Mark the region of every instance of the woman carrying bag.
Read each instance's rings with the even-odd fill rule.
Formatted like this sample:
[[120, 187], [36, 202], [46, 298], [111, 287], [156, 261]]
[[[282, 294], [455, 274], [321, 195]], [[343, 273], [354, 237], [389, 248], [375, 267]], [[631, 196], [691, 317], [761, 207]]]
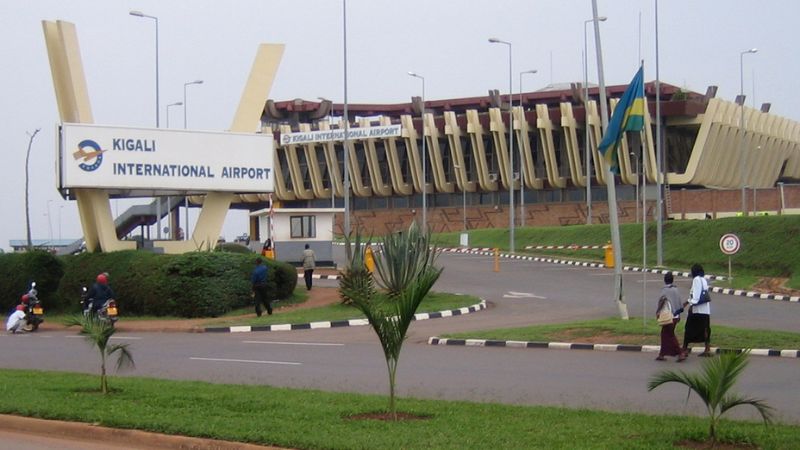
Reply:
[[660, 341], [661, 345], [657, 361], [664, 361], [666, 356], [677, 356], [677, 362], [685, 361], [686, 357], [675, 335], [675, 328], [680, 319], [680, 315], [683, 311], [680, 295], [677, 288], [673, 283], [674, 279], [672, 273], [667, 273], [664, 277], [665, 286], [662, 289], [658, 304], [656, 311], [657, 320], [661, 328], [661, 332]]
[[705, 357], [713, 356], [710, 350], [710, 338], [711, 334], [710, 321], [710, 297], [708, 293], [708, 284], [705, 278], [703, 269], [701, 265], [696, 264], [691, 267], [691, 275], [693, 279], [689, 300], [684, 303], [684, 307], [689, 305], [688, 313], [683, 346], [684, 353], [688, 354], [688, 345], [693, 342], [703, 342], [705, 346], [704, 351], [698, 356]]

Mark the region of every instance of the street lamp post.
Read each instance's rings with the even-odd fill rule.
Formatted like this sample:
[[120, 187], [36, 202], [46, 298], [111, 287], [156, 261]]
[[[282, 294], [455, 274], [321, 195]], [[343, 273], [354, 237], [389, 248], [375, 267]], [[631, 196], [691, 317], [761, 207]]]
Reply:
[[197, 80], [193, 81], [184, 83], [183, 90], [183, 95], [184, 115], [183, 128], [186, 129], [187, 127], [187, 111], [188, 107], [187, 98], [187, 89], [186, 89], [188, 85], [194, 85], [203, 84], [203, 80]]
[[[466, 169], [464, 166], [462, 174], [462, 205], [463, 227], [463, 231], [465, 234], [467, 230], [466, 213], [466, 192], [467, 184], [466, 173]], [[463, 166], [457, 165], [453, 165], [454, 168], [461, 171]]]
[[[585, 124], [585, 154], [586, 176], [586, 192], [587, 214], [587, 224], [592, 224], [591, 190], [591, 165], [592, 163], [590, 151], [590, 134], [588, 120], [588, 105], [589, 101], [588, 86], [588, 49], [587, 24], [594, 22], [594, 18], [584, 21], [584, 98]], [[604, 15], [597, 18], [598, 23], [608, 20]]]
[[[196, 85], [203, 84], [203, 80], [196, 80], [189, 82], [185, 82], [183, 86], [183, 108], [184, 112], [183, 123], [183, 128], [187, 130], [187, 111], [188, 107], [187, 98], [187, 86], [192, 85]], [[188, 195], [185, 199], [185, 225], [184, 240], [189, 240], [189, 202]]]
[[745, 54], [752, 54], [757, 53], [758, 49], [756, 48], [751, 48], [751, 49], [740, 52], [740, 136], [740, 167], [741, 189], [741, 210], [743, 215], [747, 216], [746, 199], [746, 182], [745, 145], [745, 139], [744, 135], [745, 131], [744, 112], [743, 72], [743, 58]]
[[153, 19], [155, 23], [155, 59], [156, 99], [156, 128], [160, 127], [160, 118], [159, 113], [160, 109], [159, 102], [159, 65], [158, 22], [158, 18], [154, 16], [145, 14], [140, 11], [132, 10], [128, 13], [133, 16], [145, 18]]
[[639, 223], [639, 155], [635, 151], [631, 151], [630, 155], [634, 157], [635, 168], [636, 174], [635, 194], [636, 214], [635, 212], [636, 223]]
[[181, 106], [185, 104], [182, 102], [173, 102], [175, 103], [171, 103], [166, 106], [166, 128], [170, 128], [169, 121], [169, 112], [170, 107], [177, 106]]
[[[331, 207], [332, 209], [335, 208], [335, 197], [334, 180], [332, 168], [327, 169], [329, 173], [330, 183]], [[328, 113], [328, 119], [329, 129], [332, 130], [333, 128], [333, 105], [331, 101], [331, 107]], [[323, 97], [317, 97], [317, 99], [323, 102], [330, 101]]]
[[426, 198], [427, 184], [427, 153], [426, 148], [425, 125], [425, 78], [422, 76], [414, 72], [408, 72], [408, 75], [420, 79], [422, 84], [422, 96], [421, 100], [422, 105], [421, 110], [422, 134], [422, 203], [422, 228], [424, 232], [428, 232], [427, 219], [427, 202]]
[[509, 186], [509, 232], [510, 236], [509, 251], [513, 253], [515, 249], [514, 196], [514, 180], [513, 159], [514, 135], [512, 106], [513, 102], [512, 69], [512, 45], [510, 42], [501, 40], [496, 38], [490, 38], [488, 42], [493, 43], [508, 45], [508, 53], [509, 67], [508, 71], [509, 77], [509, 94], [508, 98], [509, 106], [509, 150], [508, 154], [509, 160], [508, 180]]
[[349, 237], [351, 229], [350, 218], [350, 182], [348, 148], [349, 117], [348, 106], [347, 50], [347, 12], [346, 0], [342, 0], [343, 14], [343, 109], [344, 132], [343, 141], [343, 151], [344, 159], [343, 163], [344, 175], [343, 183], [344, 193], [344, 234]]
[[[525, 225], [525, 202], [524, 198], [525, 178], [525, 169], [523, 155], [523, 145], [521, 141], [519, 146], [520, 158], [520, 177], [521, 181], [520, 190], [520, 223], [523, 228]], [[520, 98], [520, 107], [524, 118], [523, 98], [522, 77], [525, 74], [536, 74], [538, 71], [534, 69], [520, 72], [519, 80]]]

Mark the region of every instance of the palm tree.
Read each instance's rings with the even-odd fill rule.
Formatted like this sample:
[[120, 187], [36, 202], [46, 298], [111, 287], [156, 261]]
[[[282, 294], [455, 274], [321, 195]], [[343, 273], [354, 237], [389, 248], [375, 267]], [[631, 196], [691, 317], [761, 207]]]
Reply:
[[[364, 266], [364, 248], [357, 233], [352, 250], [348, 250], [348, 266], [343, 275], [340, 285], [340, 296], [348, 300], [365, 315], [380, 341], [385, 355], [389, 377], [389, 410], [393, 418], [397, 419], [395, 400], [396, 372], [402, 347], [407, 331], [419, 305], [442, 273], [442, 269], [433, 267], [436, 251], [429, 246], [430, 237], [429, 233], [421, 233], [413, 222], [407, 233], [385, 238], [383, 252], [376, 255], [376, 271], [382, 287], [386, 285], [389, 297], [387, 301], [376, 301], [378, 293], [371, 275]], [[347, 248], [352, 249], [349, 237], [345, 239]]]
[[111, 323], [100, 319], [94, 314], [69, 317], [66, 321], [66, 326], [81, 326], [80, 332], [92, 346], [97, 348], [100, 352], [101, 364], [101, 390], [104, 395], [109, 392], [106, 371], [106, 360], [115, 353], [119, 353], [116, 365], [116, 370], [120, 370], [126, 368], [134, 366], [133, 358], [128, 348], [128, 344], [118, 344], [108, 345], [109, 340], [117, 330]]
[[749, 349], [740, 353], [730, 352], [725, 352], [718, 358], [711, 358], [705, 361], [700, 374], [689, 374], [682, 371], [676, 372], [671, 370], [660, 372], [653, 377], [648, 384], [648, 390], [651, 391], [665, 383], [676, 382], [684, 385], [697, 394], [705, 404], [710, 418], [709, 437], [714, 445], [717, 441], [717, 427], [721, 416], [734, 407], [742, 405], [751, 405], [757, 409], [766, 425], [772, 423], [773, 408], [766, 404], [763, 400], [745, 397], [731, 391], [738, 378], [748, 364]]

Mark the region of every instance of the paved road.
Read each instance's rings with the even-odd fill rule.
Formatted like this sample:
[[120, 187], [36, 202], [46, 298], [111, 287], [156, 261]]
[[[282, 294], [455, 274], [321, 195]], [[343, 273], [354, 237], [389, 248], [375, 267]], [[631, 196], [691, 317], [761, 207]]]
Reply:
[[[685, 404], [686, 390], [677, 386], [666, 386], [651, 394], [645, 390], [648, 378], [662, 368], [698, 369], [701, 360], [694, 357], [679, 367], [674, 362], [656, 363], [652, 354], [494, 348], [432, 347], [425, 344], [427, 337], [443, 333], [617, 315], [611, 298], [610, 271], [522, 261], [503, 261], [500, 273], [493, 272], [491, 258], [470, 255], [444, 254], [440, 261], [446, 268], [436, 290], [474, 294], [487, 299], [492, 305], [488, 311], [453, 318], [414, 322], [401, 358], [398, 375], [398, 393], [402, 396], [525, 404], [538, 404], [658, 413], [705, 414], [696, 398]], [[131, 375], [216, 382], [258, 384], [384, 394], [388, 390], [384, 358], [376, 339], [368, 326], [304, 331], [236, 334], [192, 334], [148, 333], [118, 336], [131, 345], [138, 366]], [[0, 367], [11, 367], [93, 372], [97, 363], [95, 352], [71, 331], [0, 337]], [[783, 422], [800, 423], [800, 405], [792, 393], [800, 392], [797, 359], [754, 357], [738, 388], [749, 395], [764, 398], [777, 409]], [[774, 301], [755, 300], [716, 294], [714, 298], [713, 323], [798, 331], [800, 305]], [[643, 274], [624, 275], [631, 315], [641, 312]], [[645, 295], [650, 310], [662, 283], [660, 276], [648, 275]], [[733, 416], [755, 418], [753, 412], [743, 407]], [[687, 292], [688, 280], [678, 279], [683, 294]], [[320, 280], [319, 285], [334, 285], [336, 281]]]

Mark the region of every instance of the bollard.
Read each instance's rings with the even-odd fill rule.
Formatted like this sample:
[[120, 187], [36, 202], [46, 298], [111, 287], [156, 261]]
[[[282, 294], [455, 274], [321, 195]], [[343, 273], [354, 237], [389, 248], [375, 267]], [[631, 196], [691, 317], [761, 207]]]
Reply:
[[367, 270], [371, 275], [374, 271], [375, 265], [373, 253], [371, 247], [372, 246], [367, 246], [365, 251], [364, 260], [365, 265]]
[[605, 251], [604, 254], [605, 262], [605, 266], [609, 268], [615, 268], [614, 255], [613, 247], [609, 240], [607, 244], [603, 247]]
[[498, 272], [500, 271], [499, 258], [499, 250], [498, 248], [494, 248], [494, 272]]

